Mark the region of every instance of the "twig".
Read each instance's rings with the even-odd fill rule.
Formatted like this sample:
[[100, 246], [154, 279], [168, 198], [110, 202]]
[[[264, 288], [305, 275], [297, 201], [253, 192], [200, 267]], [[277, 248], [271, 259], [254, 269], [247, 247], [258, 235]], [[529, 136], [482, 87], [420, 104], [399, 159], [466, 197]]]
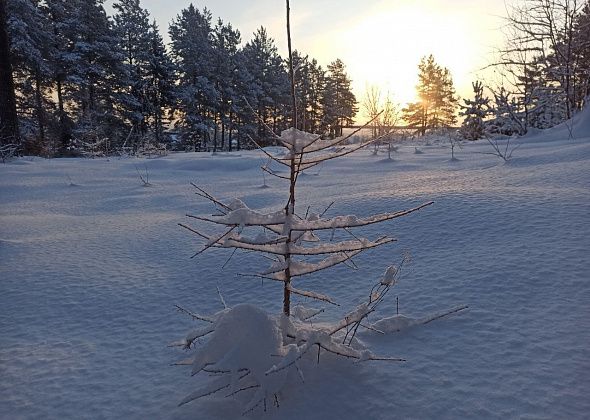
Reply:
[[237, 252], [238, 248], [235, 248], [230, 255], [226, 260], [222, 266], [221, 269], [223, 270], [230, 261], [235, 254]]
[[209, 193], [191, 181], [190, 184], [191, 185], [198, 191], [196, 194], [211, 201], [216, 204], [222, 207], [227, 211], [231, 211], [231, 208], [219, 200], [214, 197]]
[[184, 228], [190, 231], [191, 232], [196, 234], [206, 240], [208, 240], [211, 238], [207, 236], [192, 228], [188, 226], [181, 223], [178, 223], [179, 226]]
[[178, 305], [174, 305], [177, 309], [178, 311], [186, 314], [193, 318], [195, 320], [199, 320], [211, 323], [215, 322], [211, 318], [204, 316], [199, 315], [188, 310]]
[[224, 309], [228, 309], [228, 307], [222, 295], [218, 286], [216, 286], [216, 288], [219, 298], [221, 302], [224, 307]]
[[444, 313], [433, 316], [421, 321], [420, 324], [425, 325], [431, 322], [458, 312], [465, 310], [469, 308], [468, 305], [464, 305], [451, 309]]
[[210, 243], [206, 244], [204, 248], [193, 255], [193, 256], [190, 257], [193, 258], [199, 255], [204, 252], [208, 249], [217, 244], [224, 238], [232, 232], [237, 226], [232, 226], [229, 230], [219, 237], [213, 241], [214, 240], [210, 240]]

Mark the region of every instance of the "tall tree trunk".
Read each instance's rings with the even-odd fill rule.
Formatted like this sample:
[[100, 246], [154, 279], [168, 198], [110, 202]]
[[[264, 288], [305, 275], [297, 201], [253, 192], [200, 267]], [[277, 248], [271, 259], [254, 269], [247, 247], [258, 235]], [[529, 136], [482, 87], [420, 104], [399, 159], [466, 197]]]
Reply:
[[10, 57], [10, 47], [7, 30], [6, 0], [0, 0], [0, 144], [12, 144], [20, 142], [20, 138], [18, 124], [18, 117], [16, 109], [16, 103], [15, 90]]
[[[290, 5], [289, 0], [286, 0], [287, 28], [289, 63], [288, 62], [291, 89], [292, 109], [292, 118], [293, 128], [297, 129], [297, 114], [295, 90], [295, 84], [293, 62], [291, 42], [290, 25]], [[283, 312], [286, 316], [290, 316], [290, 295], [291, 273], [290, 269], [291, 265], [291, 256], [289, 250], [293, 241], [292, 230], [288, 229], [287, 236], [286, 247], [287, 251], [285, 257], [286, 268], [284, 272], [285, 278], [283, 296]], [[290, 191], [289, 200], [286, 205], [285, 210], [287, 220], [295, 214], [295, 191], [296, 177], [295, 152], [291, 153], [290, 168]]]
[[230, 107], [229, 116], [228, 138], [228, 148], [231, 153], [232, 150], [232, 133], [234, 124], [233, 121], [233, 112], [232, 107]]
[[62, 79], [61, 81], [62, 76], [58, 74], [56, 82], [56, 87], [58, 102], [58, 108], [60, 127], [60, 139], [62, 151], [61, 152], [62, 154], [66, 152], [69, 146], [70, 138], [70, 130], [68, 124], [67, 118], [64, 107], [63, 92]]
[[214, 129], [213, 148], [213, 149], [214, 154], [217, 150], [218, 132], [218, 128], [217, 113], [214, 113], [214, 120], [213, 118], [214, 124]]
[[36, 112], [37, 120], [39, 128], [39, 140], [40, 146], [43, 146], [45, 142], [45, 118], [43, 104], [43, 98], [41, 90], [41, 85], [42, 83], [40, 69], [37, 68], [35, 72], [35, 81], [36, 103]]
[[225, 123], [222, 117], [221, 124], [221, 150], [223, 151], [225, 148]]

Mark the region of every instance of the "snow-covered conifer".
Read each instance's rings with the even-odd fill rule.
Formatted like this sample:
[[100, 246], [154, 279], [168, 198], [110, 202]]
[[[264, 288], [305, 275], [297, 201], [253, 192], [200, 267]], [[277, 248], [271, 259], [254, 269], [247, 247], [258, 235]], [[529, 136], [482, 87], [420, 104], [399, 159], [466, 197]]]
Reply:
[[322, 100], [322, 104], [324, 112], [323, 119], [323, 126], [332, 138], [342, 136], [342, 128], [349, 125], [352, 125], [354, 117], [358, 111], [357, 101], [351, 87], [352, 82], [346, 73], [346, 69], [344, 64], [341, 59], [337, 59], [327, 66], [327, 72], [325, 78], [325, 88]]
[[169, 29], [172, 56], [177, 67], [178, 75], [177, 98], [177, 110], [178, 114], [177, 124], [182, 130], [185, 141], [195, 149], [203, 149], [208, 147], [214, 125], [213, 116], [219, 97], [212, 74], [213, 68], [212, 64], [214, 57], [212, 43], [213, 30], [211, 23], [212, 16], [209, 10], [205, 8], [201, 11], [190, 4], [171, 23]]
[[268, 34], [265, 28], [261, 27], [255, 33], [253, 39], [244, 46], [242, 53], [242, 64], [250, 76], [250, 88], [254, 101], [251, 105], [255, 111], [254, 120], [256, 124], [256, 140], [263, 144], [268, 144], [274, 141], [272, 131], [277, 132], [286, 127], [287, 112], [289, 108], [289, 82], [283, 59], [279, 55], [274, 41]]
[[24, 154], [42, 154], [47, 153], [46, 137], [50, 114], [48, 109], [51, 105], [49, 80], [51, 75], [52, 56], [54, 49], [54, 41], [51, 33], [48, 29], [48, 22], [42, 8], [36, 1], [26, 0], [8, 0], [7, 4], [8, 16], [7, 26], [11, 43], [11, 59], [18, 100], [19, 126], [23, 143]]
[[147, 11], [141, 7], [139, 0], [119, 0], [112, 5], [116, 12], [114, 16], [114, 31], [116, 32], [123, 58], [122, 63], [124, 71], [123, 91], [121, 97], [125, 116], [131, 127], [131, 133], [128, 137], [127, 142], [130, 147], [132, 142], [135, 147], [141, 142], [147, 133], [147, 120], [149, 109], [147, 92], [148, 81], [147, 81], [151, 47], [149, 15]]
[[126, 134], [123, 119], [119, 108], [124, 70], [122, 66], [123, 59], [117, 36], [100, 0], [56, 0], [47, 3], [48, 12], [55, 37], [56, 47], [54, 75], [61, 131], [62, 153], [76, 152], [78, 146], [70, 141], [74, 139], [80, 144], [92, 144], [103, 143], [105, 153], [113, 149], [111, 145], [124, 140]]
[[219, 98], [214, 107], [214, 116], [213, 151], [216, 151], [218, 147], [225, 149], [226, 138], [228, 141], [228, 147], [230, 151], [232, 147], [232, 131], [234, 130], [235, 116], [234, 104], [239, 101], [236, 83], [237, 85], [238, 71], [236, 57], [241, 39], [240, 33], [232, 27], [229, 23], [226, 24], [220, 18], [213, 29], [212, 38], [213, 58], [212, 62], [213, 70], [212, 75], [215, 88], [218, 94]]
[[503, 134], [504, 135], [522, 134], [526, 133], [526, 127], [521, 119], [521, 113], [517, 102], [512, 96], [503, 86], [497, 92], [493, 92], [494, 96], [494, 105], [492, 109], [492, 118], [488, 121], [486, 121], [486, 129], [491, 133]]
[[470, 140], [476, 140], [482, 138], [485, 132], [484, 121], [490, 111], [489, 98], [485, 97], [483, 91], [483, 85], [481, 81], [477, 81], [472, 83], [474, 94], [474, 99], [464, 99], [464, 105], [461, 106], [462, 110], [460, 114], [465, 117], [460, 130], [463, 138]]
[[174, 66], [172, 61], [166, 50], [156, 22], [154, 21], [151, 26], [149, 32], [149, 48], [148, 61], [146, 71], [146, 79], [147, 83], [145, 92], [147, 103], [147, 121], [153, 132], [156, 143], [160, 143], [163, 139], [163, 135], [166, 117], [166, 110], [172, 107], [175, 98], [174, 71]]

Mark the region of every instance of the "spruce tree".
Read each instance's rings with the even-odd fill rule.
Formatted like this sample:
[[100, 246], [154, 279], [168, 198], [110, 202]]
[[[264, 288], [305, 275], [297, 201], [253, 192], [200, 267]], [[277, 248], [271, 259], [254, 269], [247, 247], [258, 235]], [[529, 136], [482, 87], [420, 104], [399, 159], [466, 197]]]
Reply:
[[477, 81], [472, 83], [474, 98], [473, 100], [468, 99], [464, 99], [464, 105], [461, 105], [462, 110], [461, 115], [465, 117], [461, 127], [461, 134], [465, 139], [472, 140], [476, 140], [482, 138], [485, 133], [484, 120], [490, 111], [489, 98], [485, 97], [483, 91], [483, 85], [481, 81]]
[[508, 135], [518, 134], [521, 135], [526, 133], [526, 128], [522, 121], [517, 101], [503, 86], [496, 92], [494, 92], [494, 105], [492, 109], [493, 118], [486, 123], [487, 130], [493, 133]]

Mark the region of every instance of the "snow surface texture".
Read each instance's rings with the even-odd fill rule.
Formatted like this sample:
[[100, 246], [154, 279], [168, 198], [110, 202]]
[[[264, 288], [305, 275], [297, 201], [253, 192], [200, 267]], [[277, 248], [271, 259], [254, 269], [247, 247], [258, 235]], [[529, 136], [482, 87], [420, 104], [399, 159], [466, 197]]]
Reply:
[[[256, 410], [244, 418], [293, 419], [488, 418], [581, 419], [590, 414], [590, 327], [589, 251], [590, 247], [590, 116], [587, 112], [572, 123], [574, 139], [564, 126], [516, 140], [521, 146], [507, 164], [488, 154], [487, 142], [469, 143], [455, 153], [459, 161], [450, 162], [450, 150], [444, 142], [432, 145], [418, 143], [399, 146], [391, 161], [366, 149], [322, 166], [318, 176], [301, 177], [300, 209], [311, 203], [316, 214], [336, 199], [332, 214], [355, 214], [360, 217], [402, 209], [434, 199], [435, 205], [389, 224], [365, 227], [366, 235], [393, 234], [399, 241], [357, 257], [358, 271], [336, 268], [308, 281], [341, 304], [341, 308], [327, 307], [316, 322], [335, 319], [366, 298], [365, 291], [409, 249], [413, 262], [371, 322], [395, 315], [395, 295], [399, 296], [400, 312], [413, 321], [464, 302], [471, 306], [468, 312], [386, 335], [361, 336], [375, 354], [405, 357], [406, 363], [373, 362], [353, 364], [345, 360], [324, 358], [325, 368], [305, 371], [305, 382], [284, 390], [279, 409], [270, 405], [266, 415]], [[180, 154], [154, 160], [47, 160], [24, 158], [0, 166], [0, 419], [166, 418], [233, 419], [243, 418], [240, 402], [209, 398], [177, 407], [180, 401], [208, 378], [190, 377], [185, 367], [169, 366], [183, 355], [165, 346], [194, 326], [190, 319], [174, 310], [174, 303], [205, 314], [222, 310], [215, 288], [218, 284], [229, 306], [250, 302], [272, 313], [281, 312], [281, 285], [236, 277], [235, 272], [256, 272], [268, 262], [239, 252], [222, 270], [228, 251], [214, 249], [192, 261], [189, 257], [198, 247], [194, 236], [177, 226], [185, 213], [210, 215], [210, 205], [194, 196], [188, 181], [195, 181], [224, 200], [237, 195], [251, 208], [267, 211], [284, 206], [283, 184], [267, 176], [265, 190], [259, 167], [266, 159], [258, 152], [241, 152], [241, 156]], [[146, 163], [152, 187], [144, 187], [135, 170]]]

